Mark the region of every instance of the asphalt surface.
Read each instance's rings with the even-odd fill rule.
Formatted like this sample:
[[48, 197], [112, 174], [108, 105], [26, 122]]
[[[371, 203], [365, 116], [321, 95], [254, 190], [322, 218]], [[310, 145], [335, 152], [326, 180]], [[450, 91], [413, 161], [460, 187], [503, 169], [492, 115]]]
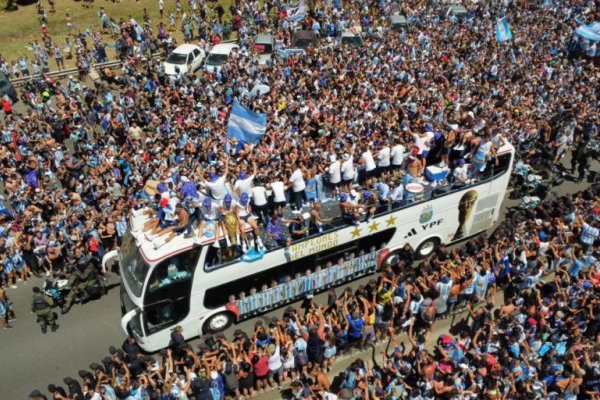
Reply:
[[[36, 388], [45, 392], [47, 385], [51, 383], [63, 385], [62, 380], [69, 375], [77, 379], [78, 370], [87, 369], [91, 362], [98, 362], [108, 354], [108, 349], [110, 345], [120, 346], [126, 337], [120, 329], [119, 276], [111, 275], [109, 293], [103, 298], [84, 305], [75, 305], [67, 315], [58, 315], [60, 327], [57, 332], [42, 334], [34, 316], [30, 311], [31, 288], [35, 285], [41, 285], [41, 279], [33, 279], [26, 283], [18, 282], [18, 289], [8, 289], [8, 295], [13, 303], [17, 318], [13, 323], [13, 328], [8, 330], [0, 330], [0, 400], [26, 399], [31, 391]], [[566, 181], [561, 186], [554, 189], [549, 196], [562, 195], [582, 190], [588, 184]], [[238, 328], [251, 332], [257, 318], [232, 326], [225, 334], [231, 339], [233, 331]], [[334, 366], [332, 373], [338, 372], [358, 356], [372, 356], [366, 352], [339, 360]], [[447, 331], [452, 321], [451, 318], [436, 323], [433, 333]], [[272, 391], [258, 396], [262, 399], [273, 399], [282, 398], [280, 391]], [[520, 201], [506, 198], [502, 212], [506, 212], [508, 207], [515, 207]], [[279, 309], [258, 318], [280, 317], [283, 311]], [[592, 170], [596, 171], [600, 170], [600, 165], [595, 161], [592, 166]], [[354, 282], [353, 287], [371, 278], [370, 277]], [[564, 160], [563, 165], [569, 165], [568, 160]], [[316, 301], [323, 301], [321, 294]], [[380, 347], [373, 352], [378, 354]]]

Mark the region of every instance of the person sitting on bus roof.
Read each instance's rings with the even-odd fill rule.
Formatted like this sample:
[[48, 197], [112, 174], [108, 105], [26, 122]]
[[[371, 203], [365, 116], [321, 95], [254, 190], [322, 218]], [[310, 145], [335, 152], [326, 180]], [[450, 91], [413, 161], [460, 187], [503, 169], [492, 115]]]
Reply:
[[164, 230], [176, 224], [176, 219], [175, 208], [179, 201], [176, 197], [168, 199], [170, 198], [163, 197], [159, 204], [159, 209], [157, 213], [157, 217], [155, 223], [151, 225], [152, 227], [149, 233], [145, 234], [147, 239], [153, 239], [150, 235], [162, 236]]
[[285, 221], [277, 212], [273, 214], [267, 226], [267, 232], [270, 238], [280, 246], [284, 246], [289, 247], [291, 243], [291, 239], [288, 233], [288, 229], [285, 224]]
[[290, 232], [291, 240], [294, 241], [302, 239], [309, 233], [309, 229], [306, 225], [306, 221], [305, 218], [311, 216], [307, 213], [296, 216], [291, 222], [288, 227]]
[[340, 196], [339, 206], [341, 214], [344, 221], [349, 224], [358, 224], [360, 217], [359, 211], [360, 206], [351, 203], [347, 194], [343, 193]]
[[204, 233], [204, 228], [206, 227], [207, 223], [215, 225], [215, 236], [214, 234], [215, 241], [213, 245], [216, 249], [220, 247], [219, 241], [220, 233], [220, 226], [221, 226], [218, 222], [218, 205], [214, 202], [209, 197], [205, 197], [202, 203], [201, 212], [202, 217], [199, 224], [197, 238], [201, 239]]
[[331, 222], [334, 218], [325, 218], [322, 213], [322, 207], [320, 202], [317, 201], [312, 204], [312, 210], [310, 211], [309, 228], [309, 235], [314, 235], [323, 232], [323, 225]]
[[399, 203], [403, 200], [404, 194], [404, 186], [399, 178], [394, 178], [390, 183], [391, 188], [388, 197], [389, 200], [392, 204]]
[[[177, 223], [174, 225], [168, 227], [158, 233], [159, 238], [156, 238], [154, 242], [154, 247], [158, 248], [164, 244], [169, 242], [178, 235], [182, 233], [188, 229], [189, 214], [186, 210], [181, 203], [177, 203], [175, 208], [175, 212]], [[169, 235], [164, 241], [164, 242], [160, 240], [160, 237], [166, 234], [169, 233]], [[188, 232], [183, 237], [189, 238], [193, 236]]]
[[370, 222], [374, 216], [376, 212], [378, 203], [377, 194], [366, 189], [363, 193], [362, 206], [367, 214], [366, 222]]
[[264, 248], [260, 234], [259, 228], [255, 219], [252, 215], [252, 208], [250, 204], [250, 196], [246, 193], [242, 193], [239, 203], [238, 208], [238, 216], [240, 223], [240, 229], [242, 240], [242, 242], [246, 242], [249, 244], [247, 240], [245, 223], [249, 224], [253, 231], [254, 237], [254, 246], [257, 251], [263, 250]]
[[464, 159], [459, 159], [455, 168], [452, 174], [454, 181], [455, 186], [465, 185], [471, 182], [471, 173], [469, 169], [469, 166]]

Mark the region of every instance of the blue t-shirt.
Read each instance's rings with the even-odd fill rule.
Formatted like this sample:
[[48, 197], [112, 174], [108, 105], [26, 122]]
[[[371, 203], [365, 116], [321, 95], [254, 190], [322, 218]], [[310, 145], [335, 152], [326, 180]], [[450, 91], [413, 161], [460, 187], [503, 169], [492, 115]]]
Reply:
[[362, 337], [362, 333], [364, 325], [364, 321], [362, 318], [354, 319], [348, 314], [347, 316], [347, 320], [349, 324], [348, 335], [353, 338], [358, 338]]

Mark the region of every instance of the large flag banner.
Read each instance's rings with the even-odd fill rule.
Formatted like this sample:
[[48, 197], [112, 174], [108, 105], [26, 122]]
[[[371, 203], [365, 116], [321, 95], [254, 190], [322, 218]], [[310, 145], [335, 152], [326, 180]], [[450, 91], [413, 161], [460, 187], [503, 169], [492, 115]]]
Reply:
[[292, 22], [297, 22], [302, 20], [306, 15], [308, 10], [306, 5], [302, 0], [298, 5], [294, 6], [284, 6], [287, 15], [286, 20]]
[[502, 18], [497, 21], [496, 30], [496, 39], [500, 42], [511, 40], [513, 36], [508, 23], [506, 19]]
[[230, 138], [235, 138], [250, 143], [256, 144], [265, 133], [267, 125], [267, 115], [254, 112], [243, 106], [236, 101], [235, 100], [231, 112], [227, 128], [227, 136]]

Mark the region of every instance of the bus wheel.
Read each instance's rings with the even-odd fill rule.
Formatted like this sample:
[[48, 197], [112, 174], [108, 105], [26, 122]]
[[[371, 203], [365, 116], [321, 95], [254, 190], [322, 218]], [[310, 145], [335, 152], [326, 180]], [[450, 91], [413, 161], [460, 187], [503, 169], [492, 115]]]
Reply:
[[436, 249], [440, 242], [438, 238], [433, 237], [426, 240], [419, 245], [417, 249], [416, 254], [418, 258], [426, 258], [430, 256]]
[[233, 324], [233, 318], [230, 312], [222, 312], [214, 315], [208, 319], [204, 326], [206, 332], [212, 334], [220, 332], [225, 330]]

